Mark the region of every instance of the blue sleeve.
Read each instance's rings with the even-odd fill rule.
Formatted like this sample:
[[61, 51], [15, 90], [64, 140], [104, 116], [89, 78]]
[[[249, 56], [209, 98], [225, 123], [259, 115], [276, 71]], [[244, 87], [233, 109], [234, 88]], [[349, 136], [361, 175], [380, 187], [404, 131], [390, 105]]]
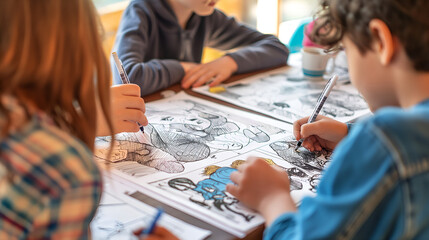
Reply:
[[[179, 61], [172, 59], [155, 59], [145, 62], [145, 53], [150, 46], [149, 37], [148, 35], [151, 22], [149, 14], [137, 4], [137, 1], [132, 1], [124, 12], [118, 32], [114, 48], [123, 63], [125, 69], [129, 76], [130, 82], [139, 85], [141, 89], [141, 95], [144, 96], [172, 85], [179, 82], [184, 77], [184, 71]], [[113, 83], [118, 84], [122, 83], [112, 57], [111, 62], [113, 78]]]
[[302, 239], [304, 235], [306, 239], [335, 239], [345, 231], [346, 227], [350, 225], [349, 221], [362, 212], [362, 205], [368, 198], [371, 192], [379, 185], [382, 180], [392, 168], [392, 158], [387, 148], [377, 135], [377, 128], [366, 125], [355, 125], [347, 137], [337, 147], [332, 157], [332, 161], [324, 174], [318, 187], [318, 191], [315, 197], [304, 198], [297, 213], [287, 213], [282, 215], [271, 224], [266, 230], [264, 235], [264, 239]]
[[213, 14], [210, 29], [211, 29], [208, 44], [209, 47], [211, 47], [223, 50], [230, 50], [236, 48], [240, 48], [239, 50], [226, 54], [235, 60], [238, 66], [237, 73], [243, 73], [273, 67], [284, 65], [286, 64], [289, 52], [286, 46], [280, 42], [278, 38], [272, 35], [263, 34], [258, 31], [239, 23], [233, 17], [228, 17], [220, 11], [216, 10]]

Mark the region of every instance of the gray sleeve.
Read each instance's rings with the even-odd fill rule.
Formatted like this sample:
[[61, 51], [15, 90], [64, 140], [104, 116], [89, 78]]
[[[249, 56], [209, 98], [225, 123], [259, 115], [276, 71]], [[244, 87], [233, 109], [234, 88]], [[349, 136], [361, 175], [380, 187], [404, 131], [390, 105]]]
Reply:
[[[166, 60], [154, 59], [145, 62], [145, 53], [151, 46], [149, 36], [149, 29], [151, 18], [142, 7], [132, 1], [124, 12], [117, 35], [114, 49], [123, 63], [125, 69], [128, 74], [131, 83], [134, 83], [140, 86], [142, 96], [148, 95], [161, 89], [166, 88], [180, 81], [184, 75], [184, 71], [179, 61], [170, 59]], [[112, 57], [111, 62], [113, 78], [114, 84], [120, 84], [121, 80], [115, 66]]]
[[241, 48], [236, 51], [226, 54], [232, 57], [236, 62], [238, 66], [238, 69], [236, 73], [243, 73], [262, 69], [284, 65], [287, 63], [289, 52], [286, 46], [280, 42], [278, 38], [272, 35], [263, 34], [258, 31], [239, 23], [233, 17], [228, 17], [220, 11], [218, 10], [214, 12], [208, 27], [211, 29], [208, 44], [211, 47], [223, 50], [228, 50], [236, 48]]

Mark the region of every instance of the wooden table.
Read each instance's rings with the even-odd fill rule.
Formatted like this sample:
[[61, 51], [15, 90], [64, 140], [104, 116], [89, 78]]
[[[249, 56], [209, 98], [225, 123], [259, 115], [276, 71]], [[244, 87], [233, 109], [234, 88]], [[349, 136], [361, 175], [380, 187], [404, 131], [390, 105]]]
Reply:
[[[130, 196], [135, 198], [145, 203], [154, 207], [161, 207], [169, 214], [188, 223], [204, 229], [210, 230], [213, 234], [206, 239], [221, 239], [223, 240], [238, 239], [238, 238], [226, 232], [203, 221], [187, 214], [170, 206], [163, 203], [143, 193], [139, 192], [133, 192]], [[167, 90], [171, 90], [177, 93], [178, 92], [184, 90], [187, 94], [217, 103], [230, 107], [254, 113], [265, 116], [263, 114], [250, 110], [240, 107], [234, 105], [211, 97], [194, 92], [191, 90], [185, 90], [181, 88], [180, 84], [176, 84], [168, 88], [147, 96], [143, 97], [145, 102], [149, 102], [157, 100], [164, 98], [161, 93]], [[242, 239], [251, 240], [258, 239], [262, 239], [263, 235], [264, 226], [262, 225], [251, 232], [245, 237]], [[251, 76], [268, 71], [273, 70], [278, 68], [274, 68], [266, 70], [243, 74], [233, 76], [224, 83], [229, 83], [243, 78]]]

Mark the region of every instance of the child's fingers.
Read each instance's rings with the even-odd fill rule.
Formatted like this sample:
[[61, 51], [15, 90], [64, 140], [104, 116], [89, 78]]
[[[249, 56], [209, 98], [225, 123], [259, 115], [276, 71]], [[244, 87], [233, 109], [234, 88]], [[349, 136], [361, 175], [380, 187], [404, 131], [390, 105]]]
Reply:
[[194, 82], [195, 82], [200, 78], [207, 73], [208, 70], [206, 69], [198, 68], [198, 71], [186, 74], [184, 78], [183, 77], [182, 87], [186, 89], [187, 89], [191, 86], [192, 86]]
[[301, 137], [306, 138], [312, 135], [318, 136], [322, 133], [328, 130], [324, 128], [319, 124], [322, 122], [312, 122], [314, 123], [305, 124], [301, 126], [301, 133], [300, 131]]
[[261, 158], [258, 157], [248, 157], [245, 164], [239, 165], [241, 166], [250, 164], [258, 160], [259, 159]]
[[227, 75], [223, 73], [219, 73], [213, 80], [212, 83], [209, 84], [210, 87], [213, 87], [219, 84], [227, 79], [228, 77]]
[[293, 131], [294, 135], [298, 141], [299, 140], [302, 138], [301, 130], [301, 126], [307, 123], [309, 117], [305, 117], [295, 121], [293, 124]]
[[215, 75], [214, 72], [208, 71], [210, 72], [208, 72], [200, 77], [200, 78], [195, 81], [192, 85], [193, 89], [195, 87], [198, 87], [204, 85], [205, 83], [210, 81], [213, 77]]
[[161, 226], [156, 226], [152, 234], [144, 236], [141, 236], [144, 229], [145, 228], [140, 228], [137, 230], [133, 231], [133, 233], [134, 235], [139, 237], [140, 235], [140, 239], [149, 240], [167, 240], [165, 239], [172, 240], [177, 240], [178, 238], [165, 228]]
[[239, 186], [232, 184], [227, 184], [226, 189], [226, 191], [232, 195], [232, 196], [237, 197], [239, 192]]
[[177, 239], [170, 231], [165, 228], [161, 226], [156, 226], [154, 230], [154, 235], [160, 236], [162, 240], [163, 239], [170, 239], [172, 240]]
[[148, 122], [147, 118], [143, 112], [139, 110], [133, 109], [121, 109], [123, 110], [119, 110], [114, 114], [119, 114], [116, 116], [120, 116], [121, 119], [127, 121], [137, 122], [144, 126], [148, 124]]
[[135, 236], [139, 236], [143, 230], [143, 228], [138, 228], [138, 229], [133, 231], [133, 233]]
[[316, 142], [318, 142], [317, 138], [313, 136], [309, 136], [311, 137], [306, 138], [302, 145], [304, 147], [311, 151], [314, 151]]
[[239, 185], [241, 184], [243, 176], [240, 172], [236, 171], [236, 172], [231, 173], [230, 178], [231, 181], [236, 184]]
[[122, 132], [138, 132], [140, 128], [139, 128], [138, 124], [134, 121], [123, 121], [118, 128], [117, 131]]
[[121, 85], [117, 85], [111, 86], [111, 94], [114, 95], [118, 95], [133, 96], [140, 97], [141, 91], [139, 86], [135, 84], [119, 84]]
[[[118, 108], [133, 109], [141, 111], [142, 111], [144, 114], [146, 110], [145, 105], [145, 101], [140, 97], [130, 96], [126, 96], [124, 97], [119, 99], [115, 99], [116, 103], [114, 104], [116, 104], [115, 108], [117, 109]], [[116, 114], [116, 110], [114, 110], [115, 115]]]

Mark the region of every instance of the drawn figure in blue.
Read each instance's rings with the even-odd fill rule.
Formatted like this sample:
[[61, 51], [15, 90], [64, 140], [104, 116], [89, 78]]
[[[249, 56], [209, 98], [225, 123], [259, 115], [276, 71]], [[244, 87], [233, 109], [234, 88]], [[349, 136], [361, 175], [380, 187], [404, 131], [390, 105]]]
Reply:
[[223, 167], [218, 169], [213, 173], [211, 174], [209, 178], [198, 182], [194, 191], [198, 192], [202, 194], [205, 200], [216, 199], [222, 199], [228, 196], [225, 193], [226, 189], [226, 185], [231, 182], [228, 176], [233, 172], [238, 170], [230, 167]]
[[235, 209], [238, 202], [238, 200], [226, 194], [226, 185], [231, 182], [229, 177], [232, 172], [237, 171], [237, 169], [230, 167], [220, 167], [212, 165], [205, 168], [204, 173], [205, 175], [209, 175], [209, 178], [200, 181], [196, 184], [191, 180], [187, 178], [179, 178], [171, 179], [168, 183], [169, 186], [175, 189], [182, 191], [192, 190], [202, 195], [203, 200], [197, 200], [191, 197], [190, 200], [191, 201], [207, 208], [211, 208], [207, 202], [212, 200], [214, 205], [218, 210], [223, 211], [225, 209], [235, 214], [243, 217], [248, 222], [256, 216], [254, 215], [248, 215], [239, 211], [240, 210]]

